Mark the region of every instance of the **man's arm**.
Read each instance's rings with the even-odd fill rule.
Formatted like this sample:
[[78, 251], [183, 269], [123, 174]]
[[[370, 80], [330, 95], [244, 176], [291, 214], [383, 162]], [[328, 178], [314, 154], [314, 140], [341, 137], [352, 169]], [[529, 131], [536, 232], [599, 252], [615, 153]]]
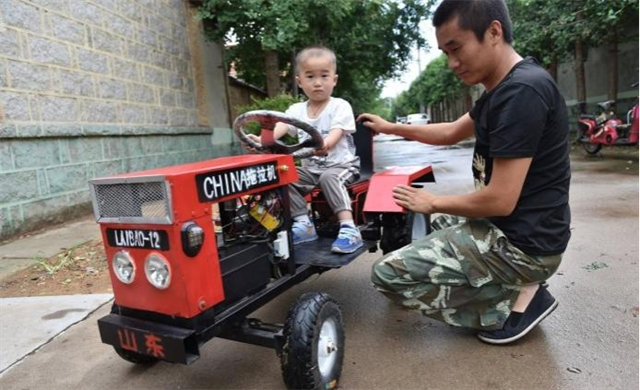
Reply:
[[377, 133], [392, 134], [401, 136], [405, 138], [415, 140], [423, 143], [435, 145], [452, 145], [473, 135], [474, 123], [468, 113], [453, 122], [441, 123], [422, 125], [411, 125], [391, 123], [376, 115], [370, 114], [363, 114], [359, 116], [357, 120], [362, 122], [366, 126]]
[[397, 204], [414, 212], [430, 214], [437, 213], [443, 213], [475, 218], [495, 216], [506, 216], [511, 214], [516, 207], [532, 158], [494, 158], [492, 175], [489, 184], [481, 190], [463, 195], [437, 196], [423, 190], [402, 185], [397, 187], [393, 190], [393, 195]]

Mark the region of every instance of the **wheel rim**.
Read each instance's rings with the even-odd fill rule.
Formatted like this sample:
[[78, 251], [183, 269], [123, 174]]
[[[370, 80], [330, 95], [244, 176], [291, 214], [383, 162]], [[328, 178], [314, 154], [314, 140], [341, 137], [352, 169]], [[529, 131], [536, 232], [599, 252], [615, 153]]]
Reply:
[[337, 326], [334, 319], [327, 319], [322, 325], [319, 337], [317, 351], [318, 363], [318, 367], [322, 377], [328, 377], [332, 371], [338, 356], [339, 344]]
[[427, 235], [427, 228], [426, 219], [424, 214], [414, 214], [413, 219], [412, 230], [411, 241], [415, 241], [424, 237]]

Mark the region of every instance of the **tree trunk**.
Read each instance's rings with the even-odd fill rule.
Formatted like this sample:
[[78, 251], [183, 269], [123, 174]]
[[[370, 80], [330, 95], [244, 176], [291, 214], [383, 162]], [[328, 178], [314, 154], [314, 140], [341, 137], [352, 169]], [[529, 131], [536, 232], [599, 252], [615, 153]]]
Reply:
[[277, 95], [280, 91], [280, 78], [279, 71], [278, 56], [277, 51], [269, 50], [265, 52], [265, 62], [266, 84], [266, 90], [268, 97], [273, 97]]
[[608, 51], [609, 55], [608, 62], [609, 66], [608, 71], [609, 74], [608, 79], [609, 82], [608, 87], [608, 100], [617, 100], [618, 69], [618, 55], [617, 36], [617, 32], [614, 26], [613, 34], [608, 43]]
[[292, 93], [293, 97], [297, 97], [299, 92], [298, 85], [296, 79], [297, 70], [296, 67], [296, 58], [297, 54], [295, 50], [296, 49], [292, 50], [291, 63], [291, 71]]
[[576, 81], [576, 96], [578, 103], [579, 113], [582, 114], [586, 113], [586, 85], [585, 81], [584, 60], [584, 48], [582, 40], [578, 39], [575, 43], [575, 50], [574, 65]]
[[558, 60], [557, 53], [553, 53], [552, 56], [551, 61], [549, 65], [549, 69], [548, 70], [553, 79], [557, 82], [558, 78]]

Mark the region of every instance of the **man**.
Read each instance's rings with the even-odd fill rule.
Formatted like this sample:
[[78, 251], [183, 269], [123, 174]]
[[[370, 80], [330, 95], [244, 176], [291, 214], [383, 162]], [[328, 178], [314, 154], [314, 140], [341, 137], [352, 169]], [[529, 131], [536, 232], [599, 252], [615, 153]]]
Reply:
[[435, 12], [433, 20], [439, 47], [447, 57], [449, 66], [467, 85], [482, 84], [486, 90], [470, 111], [454, 122], [414, 126], [388, 123], [376, 115], [364, 114], [357, 119], [376, 132], [398, 135], [433, 145], [451, 145], [475, 134], [476, 141], [472, 169], [476, 186], [476, 192], [463, 195], [439, 196], [407, 186], [398, 186], [393, 192], [396, 203], [413, 212], [444, 215], [434, 220], [434, 233], [379, 260], [373, 267], [372, 280], [377, 289], [406, 308], [414, 309], [453, 325], [478, 329], [480, 341], [495, 344], [505, 344], [520, 339], [556, 308], [558, 303], [542, 283], [557, 270], [569, 240], [570, 212], [568, 202], [570, 174], [567, 110], [563, 98], [549, 74], [532, 58], [522, 58], [512, 47], [512, 29], [507, 7], [502, 0], [444, 0]]

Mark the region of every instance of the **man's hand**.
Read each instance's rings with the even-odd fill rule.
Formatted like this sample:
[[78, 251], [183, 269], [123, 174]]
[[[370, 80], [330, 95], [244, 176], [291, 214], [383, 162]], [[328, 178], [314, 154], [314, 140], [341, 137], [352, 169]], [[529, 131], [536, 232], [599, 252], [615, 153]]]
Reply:
[[377, 133], [392, 134], [393, 126], [394, 125], [377, 115], [365, 113], [360, 115], [357, 119], [357, 121], [363, 123], [367, 127], [373, 131]]
[[404, 185], [399, 185], [392, 190], [395, 203], [405, 208], [416, 213], [431, 214], [435, 212], [434, 204], [435, 196], [424, 190]]

